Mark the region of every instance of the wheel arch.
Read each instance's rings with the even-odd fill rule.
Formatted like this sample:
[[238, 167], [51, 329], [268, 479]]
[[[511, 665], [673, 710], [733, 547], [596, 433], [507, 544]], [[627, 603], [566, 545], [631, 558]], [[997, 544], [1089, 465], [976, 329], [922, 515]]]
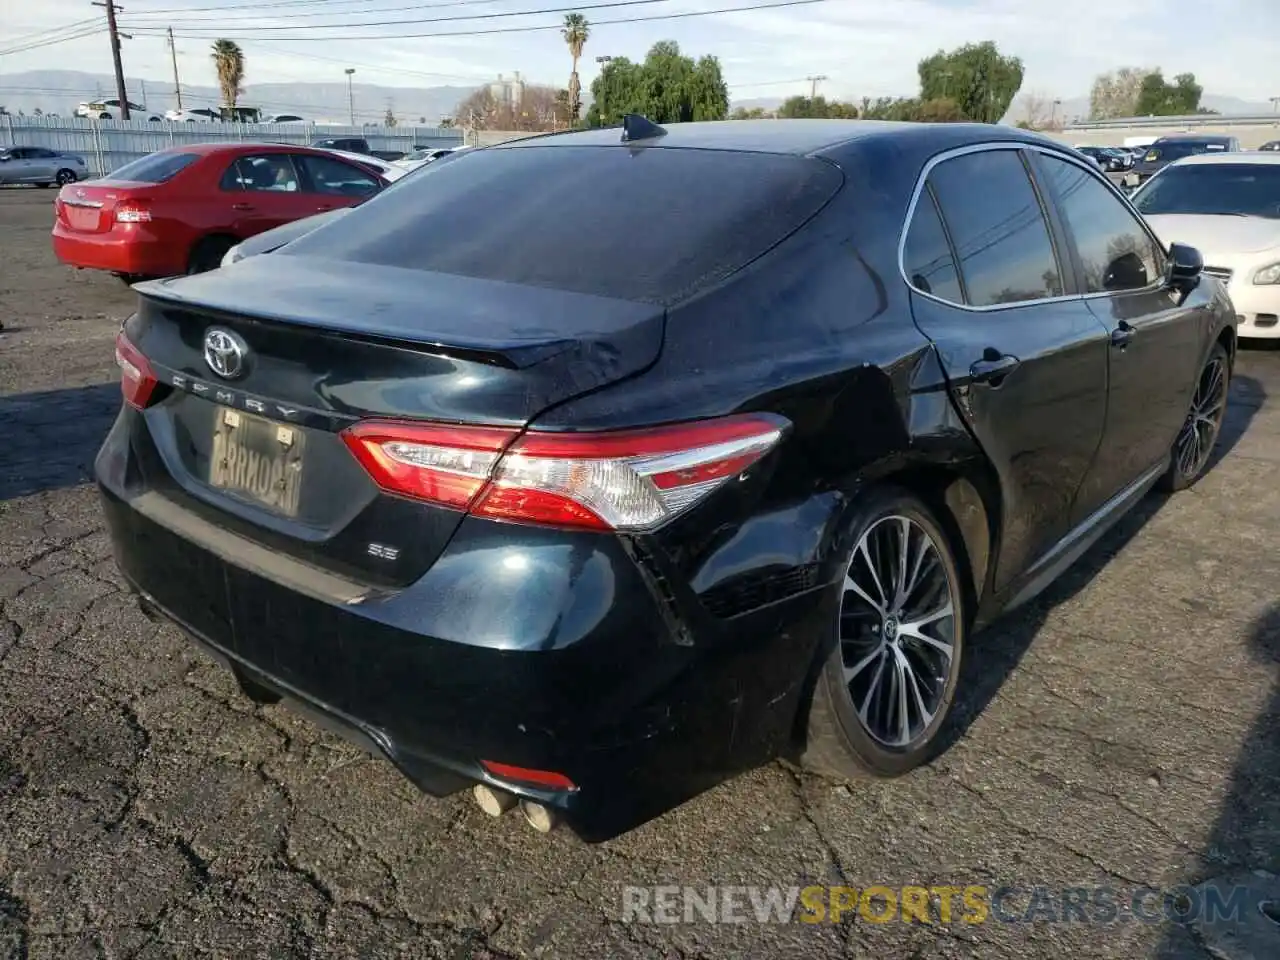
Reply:
[[215, 242], [224, 242], [232, 246], [241, 242], [241, 238], [228, 230], [216, 229], [199, 235], [191, 243], [187, 252], [186, 262], [189, 266], [193, 258], [200, 249]]

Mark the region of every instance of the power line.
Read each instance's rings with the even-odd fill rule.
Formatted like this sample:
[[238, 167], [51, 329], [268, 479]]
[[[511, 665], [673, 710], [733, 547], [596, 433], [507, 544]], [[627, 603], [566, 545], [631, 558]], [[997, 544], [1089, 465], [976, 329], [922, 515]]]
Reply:
[[0, 55], [8, 55], [20, 53], [62, 43], [80, 39], [102, 33], [105, 28], [100, 26], [87, 27], [75, 32], [38, 41], [15, 46], [0, 50]]
[[[278, 8], [300, 6], [313, 6], [329, 4], [366, 3], [385, 2], [385, 0], [272, 0], [263, 3], [253, 2], [204, 7], [168, 8], [153, 10], [141, 10], [138, 14], [147, 16], [168, 15], [185, 15], [192, 12], [203, 12], [245, 9]], [[483, 3], [501, 2], [501, 0], [444, 0], [444, 2], [435, 2], [418, 5], [424, 9], [436, 7], [461, 6]]]
[[[276, 20], [345, 15], [362, 15], [410, 10], [423, 10], [495, 3], [504, 0], [445, 0], [445, 2], [421, 3], [395, 7], [345, 11], [319, 10], [298, 12], [288, 11], [283, 13], [234, 15], [226, 16], [231, 12], [239, 9], [256, 10], [273, 6], [273, 4], [253, 4], [240, 7], [229, 6], [208, 8], [189, 8], [194, 11], [205, 12], [216, 10], [221, 11], [221, 15], [206, 17], [181, 16], [184, 22], [199, 22], [216, 21], [220, 23], [243, 20]], [[170, 15], [149, 11], [143, 11], [133, 15], [132, 19], [139, 18], [144, 21], [151, 19], [171, 19]], [[304, 2], [310, 4], [329, 2], [348, 3], [353, 0], [286, 0], [278, 5], [296, 2]], [[387, 0], [366, 0], [366, 2], [387, 2]]]
[[[307, 30], [343, 29], [389, 26], [400, 26], [463, 21], [504, 19], [516, 17], [590, 11], [600, 9], [625, 8], [672, 2], [670, 0], [604, 0], [598, 2], [569, 6], [547, 7], [529, 10], [453, 15], [427, 18], [368, 21], [349, 21], [320, 24], [306, 24]], [[296, 23], [270, 26], [250, 26], [234, 28], [241, 31], [252, 31], [256, 33], [272, 33], [298, 29]], [[223, 26], [215, 27], [196, 27], [191, 29], [220, 36], [228, 32]]]
[[45, 39], [50, 35], [59, 34], [65, 31], [78, 29], [90, 24], [99, 24], [103, 21], [99, 15], [59, 26], [49, 28], [14, 38], [10, 38], [9, 43], [15, 45]]
[[[564, 27], [560, 22], [554, 24], [418, 33], [403, 33], [365, 36], [321, 37], [310, 35], [278, 37], [254, 37], [256, 41], [322, 42], [329, 43], [339, 39], [345, 42], [394, 40], [467, 36], [479, 36], [560, 30]], [[731, 13], [783, 8], [824, 3], [828, 0], [776, 0], [776, 2], [757, 3], [713, 9], [593, 21], [591, 26], [595, 28], [611, 25], [693, 18]], [[200, 36], [183, 33], [177, 35], [185, 39], [208, 40], [208, 36]], [[164, 36], [163, 32], [151, 33], [135, 30], [138, 36]], [[571, 10], [584, 8], [564, 8]]]

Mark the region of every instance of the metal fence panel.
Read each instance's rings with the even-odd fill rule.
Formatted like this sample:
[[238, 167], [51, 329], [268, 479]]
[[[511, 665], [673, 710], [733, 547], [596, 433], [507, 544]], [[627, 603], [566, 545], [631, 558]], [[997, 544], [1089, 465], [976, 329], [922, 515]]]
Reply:
[[361, 137], [369, 142], [371, 149], [409, 152], [416, 147], [445, 148], [462, 144], [462, 132], [456, 129], [432, 127], [398, 127], [318, 126], [311, 124], [176, 123], [139, 120], [122, 121], [64, 117], [31, 117], [6, 115], [0, 118], [0, 146], [35, 146], [82, 155], [93, 175], [102, 176], [125, 164], [155, 151], [178, 145], [214, 142], [254, 141], [306, 145], [319, 137]]

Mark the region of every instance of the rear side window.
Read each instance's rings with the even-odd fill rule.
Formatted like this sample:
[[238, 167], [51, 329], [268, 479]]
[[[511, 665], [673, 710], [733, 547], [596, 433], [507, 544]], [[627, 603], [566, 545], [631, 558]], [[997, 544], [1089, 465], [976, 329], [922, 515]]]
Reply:
[[125, 165], [110, 173], [110, 179], [147, 183], [162, 183], [167, 181], [198, 159], [199, 154], [183, 152], [157, 152]]
[[991, 150], [954, 157], [938, 164], [928, 177], [953, 242], [970, 306], [994, 306], [1060, 296], [1064, 293], [1061, 274], [1041, 206], [1018, 151]]
[[234, 190], [281, 192], [299, 192], [300, 188], [297, 173], [288, 154], [268, 154], [259, 156], [245, 156], [234, 161], [225, 172], [220, 183], [221, 190]]
[[471, 151], [465, 163], [430, 165], [431, 175], [406, 177], [344, 218], [343, 230], [318, 231], [290, 245], [282, 254], [312, 255], [516, 283], [668, 305], [714, 283], [761, 254], [803, 224], [841, 187], [842, 173], [824, 161], [799, 156], [652, 147], [528, 146]]
[[956, 303], [962, 303], [964, 299], [955, 262], [930, 189], [926, 188], [920, 193], [904, 247], [904, 266], [911, 285], [920, 291]]

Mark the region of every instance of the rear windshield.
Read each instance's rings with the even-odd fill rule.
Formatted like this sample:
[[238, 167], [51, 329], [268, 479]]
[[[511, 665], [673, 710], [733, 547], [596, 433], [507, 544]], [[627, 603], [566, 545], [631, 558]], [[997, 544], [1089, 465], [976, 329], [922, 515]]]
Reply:
[[158, 152], [134, 161], [119, 168], [110, 174], [110, 179], [147, 183], [161, 183], [170, 179], [198, 158], [199, 154], [182, 152]]
[[767, 250], [805, 222], [841, 187], [842, 173], [824, 161], [799, 156], [686, 149], [542, 146], [471, 150], [466, 162], [436, 166], [430, 176], [403, 178], [395, 189], [372, 199], [343, 219], [341, 229], [316, 231], [279, 252], [292, 255], [308, 255], [467, 276], [661, 304], [673, 303], [719, 280]]
[[1138, 210], [1148, 215], [1175, 214], [1239, 215], [1273, 218], [1280, 218], [1280, 165], [1261, 163], [1216, 163], [1169, 167], [1154, 177], [1132, 199]]

